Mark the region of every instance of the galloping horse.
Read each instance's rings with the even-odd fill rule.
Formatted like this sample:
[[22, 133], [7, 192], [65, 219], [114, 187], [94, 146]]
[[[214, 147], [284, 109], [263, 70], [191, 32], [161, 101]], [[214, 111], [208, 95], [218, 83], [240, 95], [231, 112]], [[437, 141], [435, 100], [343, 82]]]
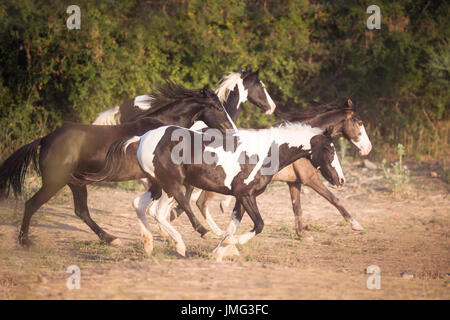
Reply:
[[[265, 86], [259, 78], [259, 73], [257, 69], [254, 73], [248, 65], [245, 69], [233, 72], [223, 77], [219, 86], [215, 91], [222, 103], [234, 122], [236, 122], [241, 111], [242, 104], [249, 100], [249, 102], [261, 109], [267, 114], [272, 114], [276, 108], [275, 104], [265, 88]], [[152, 98], [148, 95], [143, 95], [133, 98], [128, 98], [120, 105], [102, 112], [93, 123], [95, 125], [111, 125], [116, 124], [115, 116], [119, 114], [119, 123], [124, 123], [132, 121], [152, 108]]]
[[[324, 130], [331, 127], [333, 128], [331, 135], [334, 137], [342, 135], [360, 149], [361, 155], [367, 155], [370, 151], [372, 146], [365, 130], [364, 125], [360, 118], [352, 101], [348, 98], [342, 106], [330, 105], [315, 105], [308, 108], [287, 114], [279, 112], [280, 116], [294, 123], [298, 122], [320, 128]], [[302, 157], [273, 176], [272, 181], [288, 182], [296, 224], [296, 233], [301, 238], [303, 229], [302, 220], [302, 214], [300, 200], [300, 192], [302, 184], [307, 185], [317, 192], [337, 208], [344, 218], [351, 226], [353, 230], [363, 230], [362, 226], [356, 221], [340, 203], [338, 198], [333, 195], [321, 181], [316, 170], [308, 159]], [[222, 236], [223, 232], [217, 225], [209, 213], [208, 203], [214, 196], [213, 192], [202, 191], [196, 203], [202, 214], [213, 232], [217, 235]], [[177, 210], [176, 214], [171, 214], [171, 221], [184, 211]], [[220, 207], [223, 208], [223, 202]]]
[[[197, 120], [201, 120], [211, 127], [217, 128], [224, 132], [228, 129], [235, 129], [235, 126], [215, 93], [207, 87], [200, 90], [190, 90], [171, 82], [159, 87], [158, 92], [151, 96], [152, 108], [140, 116], [141, 120], [116, 126], [102, 126], [75, 124], [66, 124], [47, 135], [32, 142], [20, 148], [7, 159], [3, 163], [0, 168], [0, 195], [7, 196], [12, 186], [15, 195], [20, 194], [27, 168], [32, 160], [37, 168], [38, 149], [40, 145], [39, 160], [39, 167], [42, 177], [42, 187], [25, 204], [25, 210], [19, 237], [19, 242], [24, 245], [31, 245], [28, 235], [29, 226], [32, 215], [45, 203], [63, 187], [68, 184], [73, 194], [75, 213], [97, 234], [99, 238], [107, 243], [112, 243], [119, 239], [105, 231], [94, 222], [90, 215], [87, 205], [87, 188], [76, 184], [74, 176], [78, 172], [87, 172], [94, 173], [103, 167], [106, 154], [110, 145], [119, 138], [143, 134], [164, 124], [173, 124], [190, 127]], [[139, 178], [140, 172], [136, 173], [129, 168], [127, 175], [123, 180], [131, 180]], [[206, 234], [206, 229], [193, 217], [193, 224]]]
[[[148, 132], [142, 136], [116, 142], [107, 153], [105, 168], [96, 174], [87, 174], [82, 177], [88, 181], [108, 180], [121, 175], [131, 166], [129, 153], [137, 153], [137, 163], [151, 182], [151, 189], [133, 201], [140, 223], [142, 239], [146, 253], [151, 254], [153, 247], [153, 240], [145, 213], [149, 209], [160, 225], [175, 240], [177, 253], [185, 256], [185, 245], [180, 235], [167, 220], [171, 208], [175, 200], [189, 215], [193, 214], [191, 207], [183, 192], [183, 186], [189, 185], [203, 189], [233, 196], [237, 199], [235, 208], [238, 222], [242, 217], [241, 204], [254, 222], [254, 230], [240, 237], [235, 237], [233, 233], [228, 234], [223, 243], [244, 243], [262, 231], [264, 224], [257, 207], [256, 197], [264, 191], [276, 172], [300, 158], [307, 157], [318, 170], [333, 184], [339, 186], [345, 181], [330, 135], [326, 134], [322, 129], [300, 124], [285, 124], [281, 126], [258, 130], [239, 130], [232, 138], [238, 144], [217, 143], [220, 135], [213, 134], [210, 130], [200, 132], [173, 126], [165, 126]], [[152, 202], [157, 207], [154, 211], [150, 206]], [[214, 139], [214, 146], [206, 142]], [[181, 158], [173, 157], [178, 154]]]

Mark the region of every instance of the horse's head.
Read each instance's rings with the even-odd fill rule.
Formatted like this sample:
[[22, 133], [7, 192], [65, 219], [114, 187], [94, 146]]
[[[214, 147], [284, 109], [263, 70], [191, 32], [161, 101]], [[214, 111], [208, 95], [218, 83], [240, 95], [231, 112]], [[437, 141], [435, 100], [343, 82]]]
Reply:
[[345, 178], [339, 161], [336, 152], [331, 136], [327, 131], [323, 134], [314, 136], [311, 140], [311, 162], [315, 168], [317, 168], [325, 179], [335, 186], [340, 187], [345, 183]]
[[356, 111], [356, 109], [351, 99], [347, 99], [343, 106], [341, 107], [345, 113], [345, 118], [342, 129], [342, 134], [354, 144], [360, 151], [360, 155], [368, 155], [372, 148], [372, 145], [367, 134], [363, 123], [360, 117]]
[[205, 86], [202, 90], [203, 97], [204, 99], [203, 103], [204, 107], [199, 116], [198, 119], [204, 121], [206, 125], [212, 128], [217, 128], [223, 133], [225, 133], [227, 129], [233, 130], [237, 130], [237, 128], [217, 96], [214, 91], [207, 86]]
[[247, 66], [246, 68], [240, 71], [243, 82], [244, 89], [248, 91], [248, 100], [253, 104], [264, 111], [267, 114], [272, 114], [276, 107], [276, 105], [270, 96], [266, 89], [264, 84], [259, 78], [259, 70], [254, 72]]

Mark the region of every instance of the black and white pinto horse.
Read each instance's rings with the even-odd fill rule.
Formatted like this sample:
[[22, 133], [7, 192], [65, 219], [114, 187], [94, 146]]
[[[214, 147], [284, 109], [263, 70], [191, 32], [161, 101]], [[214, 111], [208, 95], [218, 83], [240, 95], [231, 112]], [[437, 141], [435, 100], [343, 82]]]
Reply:
[[[19, 236], [19, 242], [27, 246], [31, 244], [28, 234], [31, 218], [35, 212], [64, 186], [68, 185], [73, 193], [75, 213], [96, 233], [101, 240], [112, 244], [120, 242], [117, 237], [106, 232], [91, 218], [87, 203], [87, 190], [86, 185], [77, 184], [76, 174], [85, 172], [94, 173], [104, 167], [104, 160], [110, 146], [118, 139], [143, 134], [162, 125], [174, 124], [188, 127], [193, 125], [196, 120], [202, 120], [210, 126], [219, 129], [224, 133], [228, 130], [235, 129], [235, 125], [217, 96], [212, 90], [206, 87], [199, 90], [193, 90], [168, 82], [152, 95], [152, 108], [138, 120], [134, 122], [111, 126], [100, 126], [69, 123], [64, 125], [45, 136], [21, 147], [2, 163], [0, 167], [0, 198], [7, 196], [12, 186], [15, 195], [20, 194], [24, 183], [26, 170], [32, 161], [38, 167], [42, 177], [42, 186], [31, 198], [26, 201], [23, 220]], [[116, 176], [114, 181], [134, 180], [145, 177], [139, 167], [135, 169], [131, 166], [120, 176]], [[193, 225], [207, 232], [195, 217], [190, 217]]]
[[[231, 147], [227, 139], [226, 143], [209, 143], [218, 141], [218, 135], [211, 134], [211, 130], [200, 132], [174, 126], [165, 126], [148, 132], [142, 136], [118, 142], [108, 153], [106, 160], [110, 168], [109, 175], [102, 175], [100, 179], [108, 179], [118, 174], [127, 167], [127, 147], [139, 143], [137, 150], [137, 158], [140, 166], [152, 183], [149, 191], [136, 198], [133, 202], [140, 224], [142, 240], [147, 254], [151, 254], [153, 247], [153, 239], [146, 217], [147, 210], [176, 243], [176, 251], [184, 257], [186, 247], [180, 235], [167, 219], [175, 200], [189, 215], [193, 213], [189, 203], [184, 194], [183, 186], [189, 185], [202, 189], [228, 195], [233, 195], [236, 199], [235, 211], [238, 221], [243, 217], [242, 205], [254, 223], [253, 230], [241, 236], [234, 236], [235, 229], [230, 228], [223, 241], [223, 245], [239, 243], [243, 244], [262, 231], [264, 225], [256, 203], [256, 197], [264, 191], [275, 173], [300, 158], [308, 158], [319, 171], [334, 185], [340, 186], [345, 179], [330, 135], [323, 130], [306, 125], [286, 123], [278, 127], [256, 130], [240, 130], [232, 135]], [[89, 179], [96, 179], [95, 175], [91, 175]]]
[[[361, 155], [366, 155], [371, 151], [372, 145], [367, 134], [363, 123], [351, 99], [347, 99], [341, 106], [336, 105], [320, 104], [313, 103], [307, 108], [288, 113], [279, 111], [275, 113], [290, 122], [307, 124], [325, 130], [330, 127], [334, 128], [331, 133], [332, 137], [343, 136], [355, 145], [360, 151]], [[316, 170], [307, 158], [301, 158], [283, 169], [273, 176], [272, 181], [278, 181], [287, 182], [289, 186], [294, 214], [297, 235], [301, 237], [303, 233], [302, 212], [301, 208], [300, 195], [301, 185], [304, 184], [310, 187], [321, 195], [337, 208], [346, 221], [350, 224], [351, 228], [356, 231], [360, 231], [364, 229], [350, 214], [340, 202], [338, 198], [333, 195], [321, 181]], [[196, 202], [199, 209], [212, 231], [218, 236], [222, 236], [224, 232], [220, 228], [215, 222], [209, 211], [208, 204], [215, 193], [203, 191]], [[226, 201], [220, 201], [220, 208], [224, 211]], [[171, 220], [175, 219], [175, 215], [171, 215]], [[233, 198], [229, 196], [227, 200]], [[176, 214], [180, 214], [179, 209]]]
[[[253, 72], [248, 65], [245, 69], [233, 72], [223, 77], [218, 87], [215, 91], [221, 101], [235, 123], [240, 113], [243, 103], [248, 101], [262, 110], [267, 114], [271, 114], [275, 111], [276, 106], [266, 89], [264, 84], [259, 78], [259, 74], [258, 70]], [[152, 99], [151, 95], [141, 95], [133, 98], [128, 98], [120, 105], [100, 113], [96, 119], [92, 124], [97, 125], [111, 125], [133, 121], [138, 117], [152, 108]], [[199, 123], [192, 129], [206, 127]], [[118, 121], [115, 120], [118, 116]]]

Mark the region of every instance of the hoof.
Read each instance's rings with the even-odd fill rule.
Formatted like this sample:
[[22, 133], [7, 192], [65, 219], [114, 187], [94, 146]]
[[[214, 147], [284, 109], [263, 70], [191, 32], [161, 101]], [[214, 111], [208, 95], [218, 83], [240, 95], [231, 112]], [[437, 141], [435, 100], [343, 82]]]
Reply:
[[122, 245], [122, 243], [120, 239], [118, 238], [115, 239], [108, 243], [110, 245], [116, 247], [121, 247]]
[[144, 248], [144, 252], [145, 251], [147, 256], [150, 256], [152, 254], [153, 248], [153, 240], [152, 238], [143, 236], [141, 240], [143, 244]]
[[176, 247], [176, 251], [180, 256], [185, 257], [186, 257], [185, 250], [186, 252], [186, 248], [184, 244], [178, 244]]
[[298, 237], [299, 238], [303, 238], [305, 235], [305, 231], [304, 233], [303, 229], [296, 229], [296, 234]]
[[213, 257], [217, 262], [221, 262], [224, 257], [240, 256], [240, 254], [238, 250], [235, 245], [229, 245], [219, 244], [213, 251]]
[[222, 240], [221, 244], [228, 245], [233, 245], [237, 244], [237, 240], [236, 237], [232, 236], [233, 235], [229, 235], [227, 236]]
[[29, 237], [19, 237], [19, 244], [24, 247], [27, 248], [31, 247], [33, 244], [33, 242], [32, 241], [27, 238]]
[[356, 220], [352, 220], [351, 222], [351, 226], [352, 230], [357, 231], [363, 231], [364, 229]]
[[208, 230], [207, 232], [201, 235], [201, 239], [202, 238], [206, 240], [211, 239], [211, 234]]

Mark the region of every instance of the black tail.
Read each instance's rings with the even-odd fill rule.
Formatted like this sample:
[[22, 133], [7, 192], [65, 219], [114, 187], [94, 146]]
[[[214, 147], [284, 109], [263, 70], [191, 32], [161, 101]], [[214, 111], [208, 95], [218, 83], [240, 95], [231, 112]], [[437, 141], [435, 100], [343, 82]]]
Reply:
[[134, 136], [132, 137], [126, 137], [118, 140], [111, 145], [108, 150], [107, 154], [105, 158], [105, 163], [103, 168], [99, 171], [95, 173], [84, 172], [80, 172], [72, 174], [72, 178], [74, 182], [80, 185], [85, 185], [90, 183], [102, 181], [106, 180], [110, 180], [117, 176], [120, 172], [122, 168], [122, 165], [125, 160], [126, 154], [126, 148], [130, 143], [136, 142], [140, 140], [140, 136]]
[[40, 173], [37, 161], [38, 149], [40, 145], [42, 138], [40, 138], [28, 144], [23, 146], [6, 159], [0, 167], [0, 198], [7, 197], [9, 194], [11, 186], [16, 197], [22, 193], [22, 186], [24, 181], [27, 169], [32, 161], [37, 172]]

